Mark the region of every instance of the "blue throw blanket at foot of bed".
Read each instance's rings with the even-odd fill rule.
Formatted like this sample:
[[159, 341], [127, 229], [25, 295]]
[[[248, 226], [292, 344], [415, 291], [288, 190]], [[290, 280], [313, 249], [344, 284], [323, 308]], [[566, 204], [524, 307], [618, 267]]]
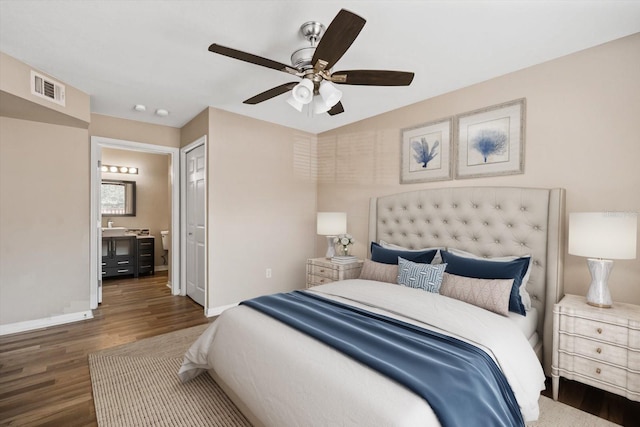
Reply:
[[444, 427], [461, 426], [524, 426], [524, 422], [515, 397], [504, 375], [488, 354], [472, 345], [457, 339], [384, 316], [363, 310], [305, 292], [294, 292], [268, 295], [245, 301], [241, 303], [270, 316], [338, 350], [403, 385], [427, 401]]

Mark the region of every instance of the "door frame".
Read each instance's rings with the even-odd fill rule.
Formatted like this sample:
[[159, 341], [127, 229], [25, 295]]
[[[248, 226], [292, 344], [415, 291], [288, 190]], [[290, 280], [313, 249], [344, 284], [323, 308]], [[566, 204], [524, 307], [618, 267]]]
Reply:
[[103, 148], [108, 148], [157, 154], [170, 155], [171, 205], [171, 235], [179, 238], [171, 238], [171, 275], [169, 279], [172, 295], [184, 295], [180, 273], [181, 268], [180, 259], [180, 175], [179, 148], [111, 138], [96, 136], [91, 136], [90, 141], [91, 145], [90, 162], [90, 222], [91, 226], [90, 235], [90, 309], [98, 308], [99, 279], [98, 256], [98, 239], [101, 233], [101, 215], [98, 208], [99, 194], [99, 185], [101, 181], [101, 176], [98, 171], [98, 165], [101, 160]]
[[[205, 194], [204, 208], [205, 212], [205, 242], [204, 255], [205, 261], [204, 270], [204, 280], [205, 294], [204, 309], [205, 315], [208, 311], [208, 297], [209, 293], [208, 278], [209, 273], [208, 250], [208, 208], [207, 204], [208, 196], [208, 156], [207, 135], [203, 136], [185, 146], [180, 149], [180, 194], [185, 196], [180, 198], [180, 224], [181, 230], [187, 230], [186, 200], [187, 188], [186, 190], [187, 179], [186, 156], [188, 152], [200, 146], [204, 145], [205, 167], [205, 178], [204, 182], [205, 188], [204, 194]], [[186, 264], [187, 260], [186, 253], [187, 246], [186, 241], [186, 232], [180, 234], [181, 260], [180, 271], [181, 273], [180, 278], [183, 285], [181, 295], [186, 295], [186, 272], [187, 268]]]

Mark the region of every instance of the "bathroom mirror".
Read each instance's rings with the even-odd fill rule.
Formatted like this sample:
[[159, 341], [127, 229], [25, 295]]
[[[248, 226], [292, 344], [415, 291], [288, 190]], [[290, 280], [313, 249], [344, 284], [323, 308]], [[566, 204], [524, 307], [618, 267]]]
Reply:
[[136, 181], [102, 180], [101, 187], [101, 214], [104, 216], [136, 216]]

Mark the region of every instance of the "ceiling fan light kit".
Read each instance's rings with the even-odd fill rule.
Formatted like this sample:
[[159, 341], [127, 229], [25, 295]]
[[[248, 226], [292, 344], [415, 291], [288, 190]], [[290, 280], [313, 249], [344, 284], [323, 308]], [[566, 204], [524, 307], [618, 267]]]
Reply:
[[292, 95], [295, 100], [300, 103], [305, 105], [311, 102], [313, 98], [314, 90], [314, 85], [312, 81], [306, 78], [297, 85], [292, 89]]
[[342, 94], [332, 83], [340, 84], [374, 86], [409, 86], [415, 75], [411, 72], [380, 70], [359, 70], [332, 72], [333, 67], [356, 39], [366, 22], [363, 18], [342, 8], [327, 28], [317, 21], [308, 21], [300, 26], [300, 32], [311, 45], [297, 50], [291, 56], [291, 66], [245, 52], [219, 45], [214, 43], [209, 46], [209, 51], [222, 55], [272, 69], [302, 78], [301, 83], [289, 82], [263, 92], [244, 101], [245, 104], [255, 105], [290, 91], [291, 95], [286, 101], [300, 113], [304, 106], [314, 101], [310, 107], [315, 115], [326, 112], [331, 116], [345, 112], [341, 102]]

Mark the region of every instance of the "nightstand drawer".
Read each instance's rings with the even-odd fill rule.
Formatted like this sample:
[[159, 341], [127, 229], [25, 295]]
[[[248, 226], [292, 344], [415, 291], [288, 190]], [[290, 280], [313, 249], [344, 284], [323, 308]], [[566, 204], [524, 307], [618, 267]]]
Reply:
[[628, 350], [625, 348], [599, 342], [575, 336], [565, 334], [560, 340], [559, 347], [561, 351], [568, 352], [574, 354], [608, 362], [623, 367], [627, 365], [627, 356]]
[[628, 336], [629, 330], [625, 327], [576, 317], [564, 315], [560, 317], [560, 331], [564, 331], [575, 334], [625, 346], [628, 344]]
[[339, 279], [339, 271], [336, 269], [320, 265], [311, 265], [309, 269], [310, 275], [319, 276], [331, 279], [331, 281]]
[[559, 358], [562, 369], [572, 372], [576, 374], [613, 385], [622, 388], [626, 388], [628, 372], [625, 369], [608, 365], [604, 363], [562, 353], [560, 353]]
[[330, 278], [324, 277], [326, 276], [313, 275], [309, 275], [308, 274], [307, 279], [308, 286], [315, 286], [330, 283], [334, 281]]

